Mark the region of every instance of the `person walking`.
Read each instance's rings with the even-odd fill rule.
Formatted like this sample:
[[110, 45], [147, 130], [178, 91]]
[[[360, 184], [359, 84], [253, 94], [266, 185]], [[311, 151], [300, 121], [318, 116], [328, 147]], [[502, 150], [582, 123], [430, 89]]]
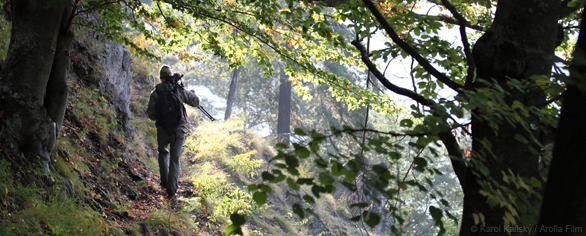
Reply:
[[178, 186], [178, 181], [180, 174], [180, 159], [183, 149], [187, 127], [186, 113], [183, 103], [195, 107], [199, 107], [200, 99], [193, 90], [188, 91], [183, 88], [183, 85], [178, 83], [182, 76], [178, 73], [174, 73], [168, 65], [163, 65], [159, 71], [161, 83], [157, 84], [151, 93], [147, 108], [147, 114], [150, 119], [155, 121], [157, 133], [158, 153], [158, 158], [160, 177], [160, 186], [166, 190], [167, 198], [174, 199]]

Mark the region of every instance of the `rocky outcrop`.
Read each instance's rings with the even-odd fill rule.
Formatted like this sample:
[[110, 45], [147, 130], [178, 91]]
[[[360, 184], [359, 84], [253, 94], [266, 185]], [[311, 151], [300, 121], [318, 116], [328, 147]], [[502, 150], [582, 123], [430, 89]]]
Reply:
[[131, 70], [132, 60], [129, 50], [124, 46], [113, 42], [108, 41], [99, 36], [95, 36], [91, 43], [87, 43], [84, 39], [77, 39], [73, 42], [71, 55], [72, 59], [72, 69], [69, 76], [73, 81], [77, 81], [97, 87], [103, 95], [109, 99], [111, 103], [116, 109], [118, 122], [122, 130], [127, 134], [135, 133], [135, 129], [130, 123], [131, 113], [129, 106], [131, 94], [131, 90], [132, 74]]

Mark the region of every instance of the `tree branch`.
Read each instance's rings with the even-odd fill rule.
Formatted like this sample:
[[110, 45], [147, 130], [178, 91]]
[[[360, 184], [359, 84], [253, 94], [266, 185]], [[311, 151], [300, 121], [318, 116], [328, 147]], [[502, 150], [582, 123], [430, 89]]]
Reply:
[[[398, 94], [406, 96], [416, 101], [421, 104], [432, 108], [433, 114], [439, 117], [437, 109], [433, 109], [437, 105], [432, 99], [427, 99], [411, 90], [410, 90], [397, 86], [386, 79], [387, 78], [383, 75], [369, 58], [366, 49], [358, 40], [355, 40], [351, 43], [360, 51], [362, 60], [366, 65], [372, 74], [388, 89]], [[461, 151], [455, 137], [449, 132], [444, 132], [437, 134], [446, 147], [450, 156], [450, 160], [454, 170], [460, 182], [464, 182], [466, 167], [464, 161], [461, 157]], [[395, 136], [400, 136], [396, 134], [391, 134]]]
[[392, 83], [388, 80], [386, 78], [378, 69], [375, 64], [371, 61], [365, 48], [359, 41], [355, 40], [350, 43], [353, 45], [360, 51], [362, 60], [374, 76], [388, 89], [393, 92], [410, 98], [425, 106], [430, 106], [436, 103], [431, 100], [427, 99], [411, 90], [400, 87]]
[[442, 4], [449, 10], [459, 23], [460, 27], [460, 34], [463, 45], [466, 58], [468, 66], [467, 75], [465, 82], [465, 88], [469, 88], [472, 84], [474, 78], [475, 70], [475, 63], [470, 48], [470, 44], [467, 37], [465, 24], [469, 22], [457, 11], [457, 9], [447, 0], [441, 0]]
[[464, 87], [452, 80], [444, 74], [440, 72], [434, 67], [413, 48], [399, 37], [395, 31], [371, 0], [363, 0], [363, 2], [383, 28], [395, 43], [396, 44], [410, 55], [427, 71], [436, 78], [454, 90], [458, 92]]
[[[485, 31], [485, 30], [482, 26], [478, 25], [470, 25], [472, 24], [468, 21], [464, 21], [466, 22], [463, 24], [456, 21], [452, 18], [445, 16], [431, 16], [433, 17], [437, 17], [439, 21], [450, 24], [453, 24], [468, 27], [468, 28], [480, 31]], [[484, 22], [483, 20], [482, 22]]]

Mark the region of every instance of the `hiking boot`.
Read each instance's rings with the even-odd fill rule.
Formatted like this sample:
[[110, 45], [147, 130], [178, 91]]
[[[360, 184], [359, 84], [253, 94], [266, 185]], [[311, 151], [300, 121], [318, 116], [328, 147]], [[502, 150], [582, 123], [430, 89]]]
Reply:
[[176, 194], [168, 194], [167, 197], [167, 199], [171, 200], [175, 200], [176, 198]]

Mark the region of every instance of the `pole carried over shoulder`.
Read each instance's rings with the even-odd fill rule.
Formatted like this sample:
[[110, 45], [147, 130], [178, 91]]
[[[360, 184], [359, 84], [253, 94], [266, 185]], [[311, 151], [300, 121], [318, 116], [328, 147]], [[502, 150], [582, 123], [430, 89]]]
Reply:
[[[182, 74], [178, 73], [174, 73], [172, 77], [174, 79], [173, 83], [179, 83], [181, 87], [185, 87], [184, 86], [182, 82], [182, 78], [185, 76]], [[212, 121], [213, 121], [217, 120], [207, 112], [202, 106], [198, 106], [198, 109], [203, 112], [205, 116]]]
[[217, 120], [207, 112], [202, 106], [198, 106], [198, 108], [206, 117], [212, 121], [213, 121]]

